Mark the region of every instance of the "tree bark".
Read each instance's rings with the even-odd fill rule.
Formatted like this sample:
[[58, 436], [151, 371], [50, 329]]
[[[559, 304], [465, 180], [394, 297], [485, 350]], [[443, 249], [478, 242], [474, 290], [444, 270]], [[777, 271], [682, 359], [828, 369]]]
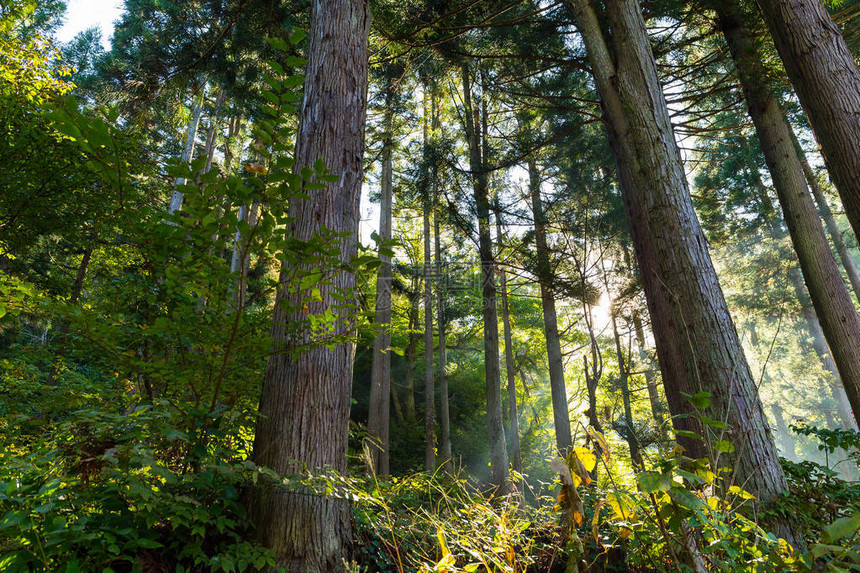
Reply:
[[[604, 110], [623, 197], [652, 320], [666, 393], [673, 415], [690, 414], [691, 406], [681, 393], [710, 392], [712, 401], [707, 416], [727, 421], [735, 447], [736, 480], [765, 503], [780, 495], [787, 486], [753, 379], [710, 258], [705, 239], [691, 203], [686, 178], [639, 7], [633, 0], [607, 0], [607, 11], [613, 55], [607, 45], [594, 10], [586, 0], [566, 0], [583, 37]], [[692, 456], [706, 453], [700, 441], [681, 440]], [[674, 418], [676, 428], [703, 431], [689, 418]]]
[[[390, 457], [390, 447], [389, 432], [390, 428], [391, 380], [391, 294], [392, 270], [391, 257], [380, 250], [379, 256], [381, 264], [377, 272], [376, 283], [375, 323], [380, 330], [374, 340], [371, 373], [371, 385], [369, 403], [368, 431], [379, 440], [378, 447], [371, 444], [371, 470], [382, 476], [389, 475]], [[380, 191], [381, 191], [379, 232], [380, 244], [387, 247], [392, 238], [393, 138], [391, 131], [393, 124], [393, 111], [386, 105], [384, 122], [385, 132], [382, 144]], [[393, 86], [388, 85], [385, 104], [390, 103]]]
[[[347, 266], [356, 254], [365, 131], [369, 10], [366, 0], [316, 0], [312, 2], [303, 100], [297, 136], [296, 169], [311, 167], [319, 158], [338, 180], [319, 189], [306, 189], [309, 200], [296, 199], [290, 203], [290, 233], [296, 240], [309, 241], [325, 229], [346, 235], [339, 244], [339, 262]], [[288, 351], [273, 354], [268, 360], [261, 396], [253, 458], [256, 464], [270, 468], [279, 474], [295, 474], [303, 471], [345, 473], [347, 469], [347, 443], [354, 349], [352, 341], [327, 346], [316, 343], [308, 328], [287, 336], [286, 326], [306, 321], [305, 303], [313, 315], [337, 309], [337, 292], [351, 292], [356, 284], [354, 274], [343, 270], [334, 271], [329, 283], [319, 284], [321, 301], [310, 300], [306, 292], [291, 294], [290, 269], [282, 271], [283, 287], [276, 305], [272, 333], [276, 348], [285, 345]], [[351, 514], [348, 499], [325, 496], [311, 490], [270, 487], [258, 487], [251, 511], [262, 543], [275, 552], [277, 566], [293, 573], [343, 571], [352, 545]], [[354, 319], [347, 312], [338, 315], [334, 327], [337, 334], [348, 335], [354, 328]], [[289, 350], [298, 346], [310, 345], [297, 353]], [[289, 303], [290, 317], [280, 302]]]
[[755, 38], [739, 5], [729, 0], [716, 3], [719, 25], [729, 46], [738, 74], [750, 114], [754, 123], [784, 216], [809, 294], [840, 375], [855, 412], [860, 412], [860, 320], [833, 255], [807, 184], [805, 174], [795, 147], [793, 133], [766, 80], [767, 76], [755, 47]]
[[462, 74], [464, 109], [463, 119], [469, 151], [474, 200], [476, 204], [479, 232], [479, 252], [481, 268], [487, 411], [487, 418], [491, 457], [492, 482], [495, 487], [495, 495], [506, 495], [510, 490], [507, 449], [502, 419], [502, 407], [500, 373], [497, 298], [495, 279], [495, 264], [492, 248], [489, 217], [490, 210], [489, 193], [489, 180], [485, 162], [486, 158], [482, 151], [480, 127], [481, 123], [481, 112], [472, 101], [472, 83], [468, 66], [464, 65], [461, 70]]
[[819, 143], [829, 172], [842, 200], [847, 217], [856, 236], [860, 236], [860, 131], [860, 72], [840, 32], [820, 0], [757, 0], [786, 70]]

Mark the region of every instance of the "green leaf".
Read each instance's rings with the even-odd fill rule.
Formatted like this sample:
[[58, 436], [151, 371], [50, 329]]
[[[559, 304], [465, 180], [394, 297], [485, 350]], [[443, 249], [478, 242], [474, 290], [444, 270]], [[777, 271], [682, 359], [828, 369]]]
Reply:
[[669, 491], [672, 485], [672, 481], [671, 476], [664, 473], [648, 470], [638, 474], [637, 479], [640, 488], [646, 493], [652, 493]]
[[683, 507], [693, 510], [701, 510], [703, 507], [703, 501], [696, 495], [684, 488], [675, 486], [669, 490], [669, 495], [675, 502]]
[[730, 454], [735, 451], [735, 447], [730, 442], [723, 440], [718, 440], [714, 442], [714, 448], [718, 451]]
[[719, 429], [724, 429], [728, 427], [726, 423], [721, 421], [712, 419], [704, 416], [702, 416], [701, 419], [703, 423], [711, 427]]
[[694, 407], [701, 410], [705, 409], [709, 407], [711, 403], [711, 394], [708, 392], [698, 392], [689, 398]]
[[290, 36], [289, 40], [292, 45], [296, 45], [300, 43], [305, 39], [307, 35], [305, 31], [299, 28], [295, 28]]
[[163, 544], [155, 540], [146, 538], [142, 538], [137, 541], [137, 546], [147, 549], [154, 549], [158, 548], [163, 547]]
[[857, 532], [860, 528], [860, 512], [852, 516], [844, 517], [838, 519], [828, 526], [823, 529], [822, 536], [822, 540], [826, 543], [835, 543], [844, 538]]

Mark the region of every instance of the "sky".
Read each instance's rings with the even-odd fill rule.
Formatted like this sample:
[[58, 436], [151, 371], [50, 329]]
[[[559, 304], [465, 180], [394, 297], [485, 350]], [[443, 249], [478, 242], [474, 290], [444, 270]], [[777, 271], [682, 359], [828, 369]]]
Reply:
[[114, 29], [113, 23], [119, 18], [122, 12], [123, 0], [68, 0], [67, 9], [64, 23], [57, 33], [57, 40], [67, 42], [80, 32], [93, 27], [99, 27], [102, 32], [102, 42], [105, 48], [109, 48], [109, 41]]

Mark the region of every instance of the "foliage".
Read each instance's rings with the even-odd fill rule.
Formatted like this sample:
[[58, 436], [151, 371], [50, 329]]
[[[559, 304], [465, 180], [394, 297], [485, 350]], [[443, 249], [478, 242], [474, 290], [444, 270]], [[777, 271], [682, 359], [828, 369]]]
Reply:
[[[247, 459], [252, 418], [241, 412], [227, 410], [213, 411], [159, 401], [151, 405], [131, 406], [131, 411], [95, 409], [70, 411], [59, 424], [22, 415], [4, 418], [2, 454], [0, 458], [0, 540], [3, 571], [120, 571], [168, 566], [173, 570], [239, 571], [273, 562], [270, 552], [248, 540], [250, 527], [240, 493], [263, 474]], [[69, 384], [55, 388], [56, 393], [70, 394], [98, 388]], [[24, 447], [19, 436], [30, 434], [30, 443]]]

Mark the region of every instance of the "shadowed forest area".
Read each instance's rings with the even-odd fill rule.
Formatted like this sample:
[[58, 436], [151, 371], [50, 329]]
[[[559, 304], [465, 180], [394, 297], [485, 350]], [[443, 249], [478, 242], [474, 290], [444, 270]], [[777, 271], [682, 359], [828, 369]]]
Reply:
[[128, 0], [109, 40], [94, 27], [63, 43], [55, 37], [68, 9], [63, 0], [12, 0], [0, 6], [0, 570], [14, 572], [637, 572], [860, 571], [860, 250], [860, 3], [810, 0]]

